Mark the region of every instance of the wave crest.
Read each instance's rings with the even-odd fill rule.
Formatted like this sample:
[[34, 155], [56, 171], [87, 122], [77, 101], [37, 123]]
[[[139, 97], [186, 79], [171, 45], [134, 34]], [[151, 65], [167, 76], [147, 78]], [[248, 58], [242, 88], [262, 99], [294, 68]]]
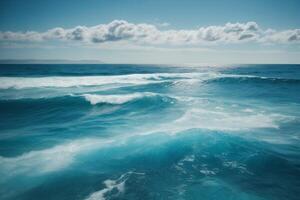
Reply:
[[142, 84], [158, 83], [164, 80], [162, 79], [179, 78], [187, 78], [190, 76], [194, 76], [197, 74], [191, 73], [157, 73], [153, 74], [138, 74], [122, 75], [100, 76], [94, 76], [66, 77], [62, 76], [50, 77], [0, 77], [0, 89], [6, 89], [13, 88], [18, 89], [29, 88], [52, 87], [65, 87], [88, 86], [98, 86], [110, 84], [130, 84], [137, 85]]
[[249, 75], [223, 74], [219, 72], [203, 72], [201, 73], [164, 73], [142, 74], [119, 75], [101, 76], [92, 76], [68, 77], [64, 76], [48, 77], [0, 77], [0, 89], [7, 89], [12, 88], [16, 89], [31, 88], [52, 87], [63, 88], [68, 87], [91, 86], [116, 85], [120, 84], [124, 86], [124, 84], [135, 85], [139, 85], [155, 83], [160, 83], [168, 81], [175, 81], [181, 80], [193, 83], [193, 82], [212, 81], [232, 81], [236, 80], [243, 81], [247, 80], [250, 81], [265, 81], [289, 83], [299, 83], [300, 81], [299, 79], [289, 79], [269, 77], [264, 77]]
[[116, 104], [123, 104], [133, 100], [139, 99], [144, 97], [155, 96], [155, 94], [151, 93], [134, 93], [132, 94], [113, 95], [107, 95], [89, 94], [84, 94], [83, 97], [89, 102], [93, 105], [101, 103]]

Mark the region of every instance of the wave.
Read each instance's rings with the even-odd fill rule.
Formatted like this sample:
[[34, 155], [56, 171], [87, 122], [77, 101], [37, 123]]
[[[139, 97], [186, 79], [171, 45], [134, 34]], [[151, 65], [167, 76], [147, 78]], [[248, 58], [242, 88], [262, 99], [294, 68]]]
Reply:
[[101, 148], [108, 144], [112, 144], [113, 140], [105, 139], [107, 140], [99, 139], [85, 139], [75, 140], [69, 143], [58, 145], [48, 149], [43, 150], [31, 151], [19, 156], [15, 157], [4, 157], [0, 156], [0, 168], [2, 172], [10, 172], [9, 176], [12, 176], [25, 173], [26, 174], [30, 174], [33, 170], [36, 174], [56, 171], [62, 169], [70, 165], [74, 160], [77, 155], [84, 152]]
[[[126, 113], [133, 112], [147, 112], [148, 115], [155, 114], [153, 106], [160, 109], [175, 106], [180, 109], [174, 114], [171, 113], [166, 116], [170, 120], [167, 123], [162, 121], [157, 124], [158, 129], [150, 129], [145, 132], [150, 133], [157, 131], [163, 131], [169, 133], [175, 133], [194, 128], [201, 129], [228, 131], [232, 131], [256, 129], [266, 128], [279, 129], [281, 122], [289, 121], [294, 119], [293, 117], [275, 113], [269, 113], [253, 108], [251, 109], [243, 106], [239, 108], [227, 106], [223, 107], [215, 106], [215, 102], [210, 105], [209, 99], [185, 96], [178, 96], [165, 94], [145, 92], [139, 92], [141, 93], [107, 95], [101, 94], [86, 94], [72, 95], [51, 99], [27, 100], [21, 100], [8, 101], [9, 104], [1, 103], [4, 101], [0, 101], [2, 107], [15, 106], [19, 104], [31, 105], [28, 109], [32, 110], [32, 103], [35, 106], [39, 117], [40, 110], [46, 113], [48, 109], [59, 106], [62, 107], [61, 111], [58, 116], [52, 119], [61, 120], [64, 115], [70, 108], [80, 110], [83, 114], [90, 108], [89, 104], [93, 106], [99, 104], [118, 105], [127, 104], [116, 109], [125, 109]], [[49, 123], [48, 118], [44, 118], [38, 117], [32, 119], [34, 123], [36, 119], [41, 119], [41, 122]], [[180, 107], [184, 105], [188, 105], [193, 106], [183, 109]], [[35, 114], [35, 112], [31, 112], [31, 116]], [[193, 107], [197, 103], [197, 108]]]
[[175, 83], [179, 81], [184, 81], [188, 83], [215, 81], [227, 82], [234, 81], [252, 81], [288, 83], [300, 83], [300, 79], [292, 79], [269, 77], [263, 77], [251, 75], [224, 74], [217, 72], [204, 72], [200, 73], [198, 72], [196, 73], [164, 73], [142, 74], [119, 75], [103, 76], [85, 76], [75, 77], [68, 76], [46, 77], [0, 77], [0, 89], [6, 89], [13, 88], [15, 89], [32, 88], [50, 87], [59, 88], [75, 87], [86, 86], [93, 86], [116, 85], [114, 84], [125, 86], [126, 84], [133, 85], [140, 85], [156, 83], [160, 83], [170, 81], [174, 81]]
[[19, 78], [13, 77], [0, 77], [0, 89], [7, 89], [11, 88], [18, 89], [29, 88], [52, 87], [66, 87], [89, 86], [98, 86], [110, 84], [147, 84], [157, 82], [152, 80], [147, 80], [148, 76], [139, 75], [135, 76], [131, 75], [124, 75], [120, 76], [85, 76], [79, 77], [43, 77], [31, 78], [23, 77]]
[[298, 79], [283, 78], [277, 77], [269, 77], [250, 75], [245, 75], [227, 74], [220, 74], [214, 78], [206, 80], [208, 82], [217, 82], [226, 83], [245, 82], [263, 83], [278, 84], [300, 84], [300, 80]]
[[145, 92], [134, 92], [136, 93], [124, 94], [115, 94], [111, 95], [107, 94], [70, 94], [68, 95], [62, 94], [62, 96], [35, 96], [29, 97], [25, 96], [25, 97], [12, 98], [0, 97], [0, 103], [17, 103], [15, 104], [22, 103], [34, 103], [36, 104], [44, 102], [48, 102], [52, 104], [58, 103], [57, 104], [59, 105], [67, 101], [75, 103], [83, 99], [88, 102], [92, 105], [101, 104], [101, 103], [106, 104], [123, 104], [132, 101], [147, 98], [156, 97], [160, 97], [164, 100], [167, 98], [177, 100], [184, 99], [183, 97], [179, 97], [160, 94], [159, 93]]
[[86, 94], [82, 95], [85, 99], [93, 105], [101, 103], [116, 104], [123, 104], [133, 100], [140, 99], [146, 97], [156, 96], [158, 94], [145, 92], [146, 93], [136, 93], [130, 94], [112, 95], [106, 95], [90, 94]]
[[190, 76], [196, 76], [192, 73], [173, 73], [175, 74], [169, 73], [157, 73], [155, 74], [136, 74], [126, 75], [104, 76], [91, 76], [69, 77], [65, 76], [55, 77], [34, 77], [36, 78], [28, 77], [0, 77], [0, 89], [7, 89], [12, 88], [19, 89], [28, 88], [51, 87], [65, 87], [88, 86], [95, 86], [111, 84], [140, 84], [159, 83], [164, 79], [189, 77]]
[[[108, 138], [95, 138], [77, 139], [71, 142], [63, 143], [48, 149], [31, 151], [15, 157], [6, 157], [0, 156], [0, 174], [5, 175], [5, 177], [15, 176], [21, 174], [30, 174], [33, 170], [36, 175], [60, 170], [68, 167], [75, 161], [78, 156], [87, 152], [97, 150], [104, 148], [114, 148], [118, 146], [118, 144], [126, 144], [126, 141], [133, 141], [135, 137], [143, 137], [146, 135], [158, 134], [162, 133], [165, 135], [175, 135], [178, 133], [185, 134], [184, 131], [195, 129], [226, 131], [235, 131], [265, 128], [279, 129], [278, 122], [289, 120], [288, 116], [277, 115], [275, 114], [252, 113], [246, 112], [243, 114], [221, 111], [212, 111], [208, 109], [202, 109], [198, 108], [188, 110], [178, 118], [172, 121], [165, 123], [158, 124], [154, 127], [143, 127], [135, 132], [125, 134], [120, 130], [122, 132], [122, 136], [118, 135]], [[188, 158], [184, 161], [193, 161], [193, 158]], [[10, 172], [10, 174], [5, 173]]]
[[262, 129], [264, 128], [279, 129], [279, 124], [283, 122], [289, 121], [294, 119], [293, 117], [274, 113], [267, 114], [261, 112], [257, 113], [253, 111], [250, 113], [246, 111], [242, 111], [238, 112], [221, 110], [221, 111], [209, 109], [210, 108], [191, 108], [186, 111], [178, 118], [173, 121], [163, 124], [158, 125], [156, 128], [143, 134], [151, 134], [154, 132], [162, 132], [171, 134], [171, 135], [184, 132], [184, 131], [192, 129], [203, 129], [217, 131], [230, 131], [234, 132], [241, 131], [245, 131], [253, 129]]
[[[40, 150], [36, 150], [30, 151], [18, 156], [12, 157], [8, 157], [0, 156], [0, 174], [3, 178], [0, 182], [5, 181], [10, 178], [24, 174], [30, 174], [34, 171], [35, 176], [41, 175], [65, 169], [75, 162], [78, 157], [79, 156], [88, 152], [95, 151], [106, 148], [114, 148], [121, 144], [125, 144], [128, 139], [138, 134], [127, 134], [129, 135], [118, 136], [107, 138], [86, 138], [76, 139], [70, 142], [66, 142], [46, 149]], [[131, 172], [128, 174], [135, 173], [136, 172]]]
[[215, 111], [206, 109], [202, 109], [198, 108], [196, 109], [192, 109], [187, 111], [178, 119], [174, 122], [179, 126], [184, 127], [188, 126], [190, 128], [201, 128], [213, 130], [225, 130], [229, 131], [250, 129], [255, 128], [273, 128], [278, 129], [279, 127], [276, 121], [287, 118], [284, 116], [273, 114], [254, 113], [252, 114], [247, 113], [247, 115], [243, 114], [238, 114], [233, 112], [219, 111]]

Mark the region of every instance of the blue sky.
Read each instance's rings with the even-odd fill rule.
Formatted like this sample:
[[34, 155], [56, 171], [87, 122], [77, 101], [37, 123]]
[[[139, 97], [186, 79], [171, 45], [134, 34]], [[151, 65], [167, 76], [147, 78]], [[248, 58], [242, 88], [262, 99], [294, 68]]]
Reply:
[[[236, 1], [232, 0], [180, 1], [163, 0], [159, 1], [117, 0], [112, 1], [92, 0], [41, 1], [35, 0], [20, 1], [14, 0], [1, 0], [0, 5], [0, 59], [95, 59], [110, 63], [170, 63], [174, 64], [187, 63], [300, 63], [300, 13], [300, 1], [294, 0], [270, 0], [250, 1], [242, 0]], [[58, 27], [62, 28], [53, 35], [53, 31]], [[35, 34], [26, 34], [27, 30]], [[79, 25], [82, 29], [76, 29]]]

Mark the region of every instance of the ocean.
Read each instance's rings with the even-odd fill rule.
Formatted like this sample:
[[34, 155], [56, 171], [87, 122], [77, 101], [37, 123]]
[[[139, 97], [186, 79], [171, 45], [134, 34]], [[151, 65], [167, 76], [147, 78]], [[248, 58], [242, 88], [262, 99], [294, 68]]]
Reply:
[[155, 65], [80, 64], [58, 65], [21, 64], [17, 65], [0, 65], [0, 200], [100, 200], [104, 199], [141, 200], [159, 199], [184, 200], [299, 200], [300, 191], [300, 65], [237, 65], [210, 67]]

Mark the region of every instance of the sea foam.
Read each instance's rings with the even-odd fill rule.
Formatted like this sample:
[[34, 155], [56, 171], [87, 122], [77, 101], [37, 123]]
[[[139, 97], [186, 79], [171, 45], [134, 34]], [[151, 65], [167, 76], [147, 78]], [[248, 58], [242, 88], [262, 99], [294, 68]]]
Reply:
[[103, 189], [93, 193], [88, 196], [85, 200], [105, 200], [107, 195], [114, 190], [116, 190], [116, 192], [114, 192], [114, 196], [117, 196], [121, 194], [125, 191], [125, 184], [131, 174], [144, 175], [144, 173], [131, 172], [131, 171], [121, 175], [118, 179], [114, 180], [110, 179], [104, 181], [103, 184], [106, 186]]
[[225, 110], [214, 110], [210, 108], [190, 108], [185, 111], [181, 116], [174, 120], [165, 124], [163, 123], [153, 129], [141, 134], [151, 134], [155, 132], [162, 132], [170, 134], [174, 134], [181, 133], [187, 130], [194, 129], [202, 129], [222, 131], [230, 131], [234, 132], [241, 131], [245, 131], [253, 129], [262, 129], [264, 128], [279, 129], [280, 123], [281, 123], [295, 119], [291, 116], [288, 116], [280, 114], [272, 113], [265, 113], [257, 112], [249, 113], [237, 112]]
[[4, 157], [0, 156], [0, 168], [2, 172], [9, 172], [11, 176], [20, 174], [24, 173], [28, 174], [36, 173], [34, 174], [45, 173], [60, 170], [69, 166], [73, 162], [75, 157], [81, 153], [91, 150], [93, 150], [101, 148], [108, 144], [112, 143], [113, 141], [109, 139], [104, 140], [100, 139], [94, 139], [90, 138], [86, 139], [75, 140], [71, 142], [58, 145], [48, 149], [32, 151], [28, 152], [16, 157]]
[[218, 77], [220, 74], [213, 72], [209, 73], [164, 73], [142, 74], [119, 75], [101, 76], [82, 76], [78, 77], [64, 76], [42, 77], [0, 77], [0, 89], [4, 89], [13, 88], [17, 89], [28, 88], [53, 87], [67, 87], [90, 86], [96, 86], [112, 84], [132, 84], [137, 85], [142, 84], [159, 83], [165, 81], [171, 81], [174, 79], [195, 79], [204, 80]]
[[[229, 78], [238, 79], [240, 78], [247, 79], [276, 80], [287, 82], [288, 79], [275, 78], [269, 77], [264, 77], [249, 75], [223, 74], [219, 72], [201, 72], [196, 73], [162, 73], [140, 74], [121, 75], [99, 76], [63, 76], [41, 77], [0, 77], [0, 89], [4, 89], [13, 88], [17, 89], [28, 88], [53, 87], [68, 87], [91, 86], [97, 86], [113, 84], [131, 84], [136, 85], [143, 84], [160, 83], [166, 81], [173, 81], [176, 83], [181, 80], [190, 83], [205, 81], [210, 80], [216, 80], [220, 78]], [[292, 79], [288, 81], [298, 82], [300, 81], [296, 79]]]
[[239, 130], [255, 128], [279, 128], [276, 122], [280, 117], [280, 116], [269, 114], [255, 113], [246, 115], [233, 112], [212, 110], [206, 109], [197, 108], [193, 108], [188, 110], [179, 118], [175, 122], [178, 127], [201, 128], [215, 130]]
[[153, 93], [144, 92], [146, 93], [139, 93], [127, 94], [111, 95], [107, 95], [89, 94], [85, 94], [83, 95], [85, 99], [93, 105], [100, 103], [117, 104], [121, 104], [137, 99], [145, 97], [153, 96], [157, 95]]

